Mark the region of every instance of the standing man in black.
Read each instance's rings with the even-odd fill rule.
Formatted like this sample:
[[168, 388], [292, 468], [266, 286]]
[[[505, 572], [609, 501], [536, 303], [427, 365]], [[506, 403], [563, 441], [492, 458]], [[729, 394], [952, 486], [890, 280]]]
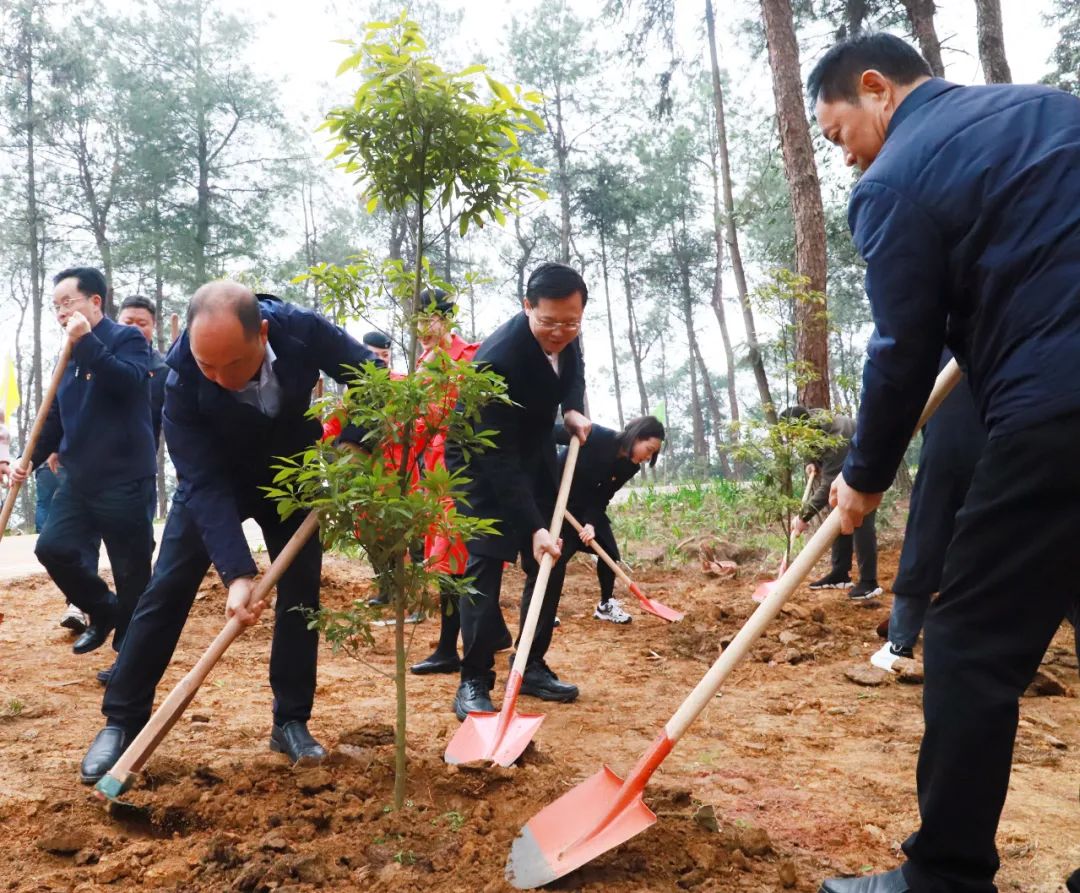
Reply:
[[[153, 345], [156, 334], [157, 308], [153, 301], [143, 296], [136, 295], [126, 298], [121, 304], [117, 319], [119, 324], [135, 327], [142, 333], [150, 348], [150, 370], [151, 410], [156, 444], [160, 443], [162, 413], [164, 402], [166, 382], [169, 370], [164, 358]], [[153, 503], [150, 507], [152, 515], [154, 508]]]
[[[934, 77], [920, 54], [897, 37], [880, 34], [855, 37], [828, 50], [809, 77], [808, 88], [823, 134], [863, 171], [849, 202], [849, 222], [856, 246], [867, 263], [866, 286], [875, 323], [863, 375], [863, 393], [854, 442], [830, 497], [848, 534], [879, 504], [897, 469], [932, 385], [945, 341], [963, 366], [988, 436], [947, 552], [939, 598], [928, 608], [924, 637], [924, 733], [917, 773], [921, 827], [902, 846], [909, 860], [899, 869], [872, 877], [827, 880], [823, 893], [994, 893], [999, 862], [994, 841], [1009, 782], [1020, 699], [1078, 591], [1071, 555], [1080, 518], [1080, 466], [1076, 461], [1080, 417], [1080, 99], [1047, 87], [1003, 85], [962, 87]], [[1069, 889], [1080, 889], [1080, 876], [1074, 874]]]
[[[151, 715], [155, 689], [170, 660], [203, 577], [212, 563], [228, 589], [226, 617], [254, 624], [264, 605], [249, 603], [257, 570], [240, 523], [253, 517], [262, 530], [270, 557], [276, 557], [303, 520], [301, 512], [284, 521], [262, 488], [271, 484], [277, 457], [294, 455], [318, 441], [322, 426], [306, 414], [320, 370], [344, 384], [354, 378], [348, 369], [375, 359], [359, 342], [317, 315], [228, 281], [209, 283], [198, 290], [189, 305], [186, 330], [170, 349], [163, 428], [179, 483], [171, 505], [153, 578], [140, 600], [104, 696], [102, 711], [108, 720], [81, 763], [80, 778], [93, 785], [108, 771]], [[318, 762], [326, 753], [307, 729], [315, 691], [318, 635], [294, 607], [318, 608], [322, 549], [317, 536], [306, 544], [278, 583], [269, 671], [274, 698], [270, 749], [287, 754], [292, 761]]]
[[[48, 519], [37, 541], [35, 553], [67, 600], [89, 615], [90, 624], [76, 640], [72, 650], [79, 655], [100, 648], [115, 627], [114, 648], [119, 649], [134, 607], [150, 576], [153, 541], [151, 522], [146, 510], [155, 493], [156, 455], [150, 405], [149, 347], [140, 332], [106, 318], [102, 308], [107, 285], [101, 272], [92, 268], [70, 268], [56, 275], [53, 302], [58, 321], [73, 343], [71, 358], [30, 462], [37, 468], [55, 451], [65, 471], [51, 504]], [[96, 562], [88, 562], [87, 546], [98, 534], [105, 543], [116, 587], [115, 596], [97, 573]], [[16, 467], [12, 476], [24, 482], [28, 472]]]
[[[494, 657], [504, 630], [499, 603], [503, 563], [521, 556], [523, 570], [534, 579], [544, 553], [558, 560], [561, 549], [548, 530], [558, 488], [553, 428], [560, 405], [566, 430], [584, 442], [592, 426], [584, 414], [584, 363], [578, 336], [589, 292], [580, 274], [568, 266], [551, 262], [540, 265], [529, 277], [522, 311], [482, 342], [473, 362], [504, 377], [512, 404], [493, 403], [484, 408], [476, 427], [495, 430], [494, 446], [470, 459], [465, 499], [457, 511], [476, 517], [497, 519], [499, 534], [470, 540], [465, 576], [474, 578], [479, 595], [461, 600], [463, 652], [460, 685], [454, 701], [454, 712], [463, 721], [469, 712], [494, 710], [489, 694], [495, 682]], [[554, 701], [572, 701], [579, 694], [576, 686], [560, 681], [544, 660], [555, 620], [555, 599], [545, 599], [520, 693]], [[459, 445], [447, 442], [446, 465], [453, 472], [467, 465]], [[521, 611], [526, 612], [532, 592], [526, 587]]]

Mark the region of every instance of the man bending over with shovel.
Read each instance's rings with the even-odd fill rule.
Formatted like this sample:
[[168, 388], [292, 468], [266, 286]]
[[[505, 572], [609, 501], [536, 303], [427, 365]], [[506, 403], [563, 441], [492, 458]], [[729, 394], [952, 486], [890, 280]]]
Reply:
[[[932, 384], [945, 340], [965, 369], [988, 438], [947, 550], [939, 597], [927, 610], [924, 636], [924, 732], [917, 775], [921, 828], [902, 845], [908, 862], [887, 874], [826, 880], [822, 893], [993, 893], [999, 863], [994, 839], [1008, 788], [1021, 697], [1080, 588], [1070, 560], [1080, 519], [1080, 465], [1076, 461], [1080, 420], [1080, 99], [1047, 87], [1011, 85], [959, 86], [937, 78], [917, 51], [894, 35], [861, 35], [830, 48], [810, 75], [807, 89], [823, 134], [863, 171], [849, 202], [849, 221], [855, 245], [867, 264], [866, 287], [876, 328], [868, 347], [856, 436], [830, 498], [849, 534], [878, 506], [895, 473]], [[1068, 882], [1069, 891], [1080, 893], [1079, 871]]]
[[[584, 415], [584, 363], [578, 336], [589, 291], [579, 273], [568, 266], [551, 262], [540, 265], [529, 277], [522, 311], [482, 342], [473, 362], [491, 369], [504, 377], [512, 404], [490, 403], [482, 411], [476, 430], [494, 429], [494, 446], [466, 461], [460, 447], [452, 441], [446, 444], [446, 465], [452, 472], [468, 467], [469, 481], [459, 513], [498, 520], [499, 535], [477, 538], [467, 543], [468, 559], [464, 575], [473, 578], [478, 595], [460, 601], [463, 652], [460, 685], [452, 707], [461, 721], [471, 712], [494, 712], [490, 694], [495, 681], [495, 654], [505, 630], [499, 606], [503, 561], [515, 561], [520, 551], [525, 572], [534, 580], [545, 553], [558, 560], [560, 548], [547, 529], [557, 495], [556, 456], [553, 427], [560, 405], [566, 429], [584, 443], [592, 425]], [[520, 693], [551, 701], [571, 702], [578, 696], [578, 687], [558, 679], [543, 660], [554, 626], [557, 598], [545, 598]], [[522, 617], [527, 613], [531, 590], [527, 585], [523, 596]]]
[[[109, 770], [151, 715], [155, 688], [168, 665], [203, 577], [212, 562], [228, 590], [225, 615], [253, 625], [265, 606], [249, 602], [257, 569], [240, 523], [252, 517], [261, 527], [270, 556], [275, 558], [304, 518], [301, 512], [284, 521], [261, 488], [271, 484], [277, 457], [294, 455], [319, 440], [321, 425], [306, 415], [320, 370], [344, 384], [354, 377], [345, 367], [357, 367], [375, 358], [364, 346], [318, 315], [223, 280], [202, 286], [189, 303], [186, 330], [169, 351], [163, 430], [179, 478], [152, 579], [139, 601], [104, 696], [102, 711], [108, 723], [93, 741], [79, 769], [82, 782], [93, 785]], [[285, 754], [294, 762], [318, 762], [326, 753], [307, 730], [315, 690], [318, 635], [294, 607], [318, 608], [322, 549], [316, 536], [308, 541], [278, 583], [269, 674], [274, 697], [270, 749]]]

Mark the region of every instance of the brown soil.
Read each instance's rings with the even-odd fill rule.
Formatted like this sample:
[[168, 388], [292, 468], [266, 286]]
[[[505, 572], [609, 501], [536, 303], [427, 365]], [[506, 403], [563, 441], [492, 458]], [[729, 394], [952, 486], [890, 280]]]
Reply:
[[[335, 752], [328, 766], [296, 771], [267, 750], [270, 698], [265, 669], [270, 629], [259, 626], [236, 643], [153, 759], [128, 799], [145, 810], [107, 812], [76, 779], [76, 766], [102, 721], [98, 711], [101, 690], [92, 676], [112, 655], [73, 656], [67, 634], [55, 625], [61, 602], [46, 577], [10, 585], [0, 641], [0, 890], [57, 891], [134, 888], [195, 891], [239, 890], [501, 891], [509, 844], [528, 817], [606, 763], [624, 773], [751, 611], [756, 576], [745, 567], [734, 581], [714, 582], [695, 568], [642, 571], [645, 592], [689, 613], [674, 626], [638, 613], [627, 628], [591, 620], [596, 580], [584, 563], [571, 571], [550, 661], [560, 675], [581, 685], [581, 699], [573, 705], [526, 704], [548, 716], [520, 767], [497, 771], [448, 767], [440, 755], [458, 725], [448, 709], [456, 683], [452, 677], [410, 678], [410, 803], [400, 815], [391, 811], [393, 685], [371, 668], [324, 650], [312, 729]], [[887, 608], [848, 605], [843, 593], [800, 593], [651, 781], [645, 798], [660, 818], [652, 828], [554, 885], [554, 889], [604, 891], [814, 891], [823, 876], [894, 867], [901, 842], [917, 823], [914, 772], [921, 726], [921, 687], [888, 680], [877, 686], [858, 685], [844, 674], [880, 647], [874, 630]], [[1077, 673], [1070, 635], [1060, 633], [1043, 669], [1070, 689], [1065, 696], [1025, 698], [1012, 785], [999, 836], [1002, 890], [1051, 893], [1080, 862]], [[220, 627], [224, 590], [208, 577], [160, 693], [179, 679]], [[339, 607], [370, 587], [364, 568], [341, 560], [327, 560], [323, 602]], [[382, 670], [391, 667], [392, 631], [383, 629], [371, 659]], [[432, 621], [418, 626], [413, 657], [426, 654], [437, 632]], [[506, 616], [515, 619], [520, 575], [507, 579]], [[882, 555], [885, 580], [895, 568], [895, 549]]]

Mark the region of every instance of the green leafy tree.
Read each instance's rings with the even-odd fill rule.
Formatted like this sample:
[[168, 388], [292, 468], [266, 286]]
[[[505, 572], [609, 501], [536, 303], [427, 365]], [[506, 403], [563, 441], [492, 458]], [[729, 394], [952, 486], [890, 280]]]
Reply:
[[[486, 76], [482, 66], [447, 72], [428, 53], [419, 26], [404, 14], [394, 21], [368, 24], [362, 43], [345, 42], [351, 49], [338, 74], [360, 70], [363, 80], [350, 103], [330, 110], [323, 126], [336, 140], [331, 155], [362, 186], [369, 212], [381, 207], [412, 222], [416, 259], [410, 269], [400, 257], [381, 262], [362, 255], [345, 265], [316, 265], [306, 276], [317, 284], [327, 306], [339, 320], [359, 316], [373, 300], [392, 300], [403, 314], [409, 334], [409, 375], [399, 378], [369, 364], [338, 404], [316, 406], [315, 412], [332, 410], [340, 422], [364, 430], [363, 448], [347, 456], [324, 443], [282, 464], [273, 493], [284, 516], [303, 508], [320, 510], [324, 541], [331, 545], [358, 544], [387, 575], [395, 620], [396, 764], [394, 803], [399, 810], [405, 802], [407, 711], [405, 617], [410, 611], [433, 609], [427, 593], [439, 586], [464, 588], [469, 583], [408, 559], [409, 549], [431, 531], [453, 540], [492, 531], [492, 522], [458, 516], [452, 504], [462, 493], [463, 476], [440, 469], [419, 475], [426, 439], [440, 428], [468, 454], [489, 446], [491, 432], [475, 430], [480, 407], [490, 400], [507, 400], [503, 383], [493, 374], [440, 356], [416, 370], [418, 326], [426, 324], [420, 293], [425, 287], [449, 285], [433, 278], [424, 251], [427, 218], [454, 200], [460, 236], [492, 219], [503, 222], [527, 194], [543, 195], [538, 183], [543, 172], [520, 155], [520, 135], [544, 125], [528, 104], [538, 99]], [[321, 612], [310, 620], [335, 646], [353, 649], [370, 637], [367, 607], [357, 602], [343, 612]]]

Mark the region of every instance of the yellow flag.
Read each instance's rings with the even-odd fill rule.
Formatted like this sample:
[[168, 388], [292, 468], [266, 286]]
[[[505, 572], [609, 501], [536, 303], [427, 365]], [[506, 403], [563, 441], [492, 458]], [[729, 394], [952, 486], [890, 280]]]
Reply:
[[2, 372], [0, 376], [0, 398], [3, 402], [7, 426], [13, 424], [15, 411], [21, 404], [16, 371], [14, 363], [10, 356], [6, 354]]

